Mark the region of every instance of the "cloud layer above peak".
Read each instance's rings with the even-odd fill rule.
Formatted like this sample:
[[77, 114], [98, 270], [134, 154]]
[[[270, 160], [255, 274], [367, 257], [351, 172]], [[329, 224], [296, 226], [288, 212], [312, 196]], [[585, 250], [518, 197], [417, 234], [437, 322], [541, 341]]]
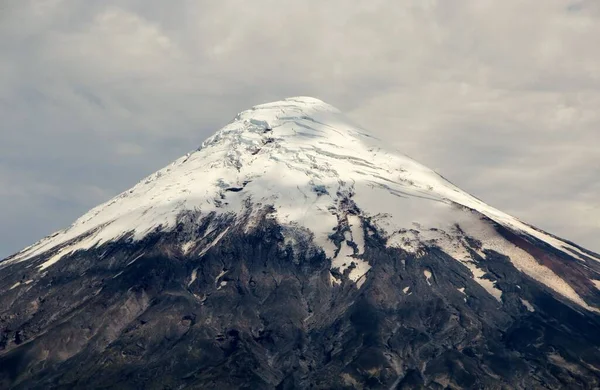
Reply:
[[600, 252], [600, 110], [600, 53], [594, 44], [600, 33], [600, 8], [595, 1], [548, 0], [544, 2], [496, 1], [330, 1], [283, 2], [272, 0], [177, 1], [139, 0], [107, 1], [41, 0], [9, 0], [0, 6], [0, 216], [0, 258], [62, 227], [99, 202], [104, 201], [196, 146], [240, 111], [258, 103], [299, 95], [316, 96], [346, 112], [356, 121], [488, 203], [551, 232]]

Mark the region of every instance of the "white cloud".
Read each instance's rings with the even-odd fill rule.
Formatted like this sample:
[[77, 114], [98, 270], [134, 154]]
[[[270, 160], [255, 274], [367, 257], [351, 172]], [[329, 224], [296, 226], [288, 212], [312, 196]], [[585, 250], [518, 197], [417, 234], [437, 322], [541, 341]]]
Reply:
[[[63, 226], [103, 198], [126, 188], [144, 176], [201, 143], [203, 139], [243, 109], [255, 104], [292, 95], [315, 95], [348, 112], [358, 123], [395, 143], [399, 149], [434, 168], [470, 192], [519, 217], [598, 251], [600, 211], [598, 130], [600, 126], [600, 53], [595, 47], [596, 36], [600, 36], [600, 8], [597, 1], [550, 0], [543, 2], [500, 1], [373, 1], [283, 2], [272, 0], [177, 1], [173, 2], [130, 0], [115, 1], [25, 0], [4, 3], [0, 16], [0, 114], [4, 122], [0, 130], [0, 168], [11, 172], [11, 181], [36, 201], [32, 207], [8, 210], [12, 195], [0, 190], [0, 218], [5, 226], [20, 226], [10, 241], [0, 239], [0, 257], [38, 238], [25, 227], [44, 211], [47, 190], [30, 184], [33, 180], [56, 189], [66, 204], [57, 218]], [[101, 187], [101, 194], [78, 200], [73, 188]], [[48, 232], [58, 226], [46, 220], [39, 229]]]

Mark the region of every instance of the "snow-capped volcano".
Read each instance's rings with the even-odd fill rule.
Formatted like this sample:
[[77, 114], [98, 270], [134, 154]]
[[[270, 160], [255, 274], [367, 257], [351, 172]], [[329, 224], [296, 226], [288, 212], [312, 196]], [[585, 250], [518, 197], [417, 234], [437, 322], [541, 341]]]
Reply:
[[242, 113], [195, 149], [111, 200], [89, 211], [66, 230], [60, 231], [0, 262], [0, 387], [29, 388], [113, 387], [290, 389], [295, 388], [598, 388], [600, 379], [600, 256], [524, 223], [467, 194], [431, 170], [396, 151], [325, 102], [306, 96], [256, 106]]
[[[482, 250], [492, 249], [508, 256], [518, 269], [575, 302], [591, 310], [596, 310], [585, 303], [573, 288], [550, 269], [540, 264], [529, 254], [498, 234], [489, 222], [494, 222], [517, 233], [531, 236], [584, 263], [600, 261], [596, 256], [533, 228], [467, 194], [431, 170], [396, 151], [390, 150], [368, 131], [354, 125], [336, 108], [315, 98], [296, 97], [256, 106], [237, 115], [235, 119], [204, 142], [199, 149], [180, 158], [111, 200], [91, 210], [67, 229], [54, 234], [17, 254], [9, 262], [22, 261], [47, 252], [53, 254], [39, 267], [43, 270], [76, 250], [87, 249], [131, 235], [137, 241], [152, 231], [173, 229], [182, 213], [193, 210], [199, 216], [217, 213], [236, 215], [235, 224], [252, 224], [253, 216], [265, 206], [273, 206], [272, 216], [284, 226], [305, 228], [314, 235], [314, 241], [342, 272], [353, 262], [357, 265], [350, 273], [350, 278], [357, 282], [369, 270], [368, 259], [361, 259], [363, 242], [360, 218], [367, 218], [387, 240], [387, 245], [416, 253], [424, 246], [436, 245], [471, 268], [477, 280], [499, 299], [501, 293], [489, 280], [479, 278], [483, 275], [469, 254], [469, 245], [461, 240], [463, 233], [482, 241]], [[337, 248], [331, 237], [341, 218], [350, 226], [347, 239], [357, 245], [356, 249], [345, 246]], [[355, 209], [350, 210], [344, 200], [352, 199]], [[184, 243], [184, 250], [191, 250], [195, 243]]]

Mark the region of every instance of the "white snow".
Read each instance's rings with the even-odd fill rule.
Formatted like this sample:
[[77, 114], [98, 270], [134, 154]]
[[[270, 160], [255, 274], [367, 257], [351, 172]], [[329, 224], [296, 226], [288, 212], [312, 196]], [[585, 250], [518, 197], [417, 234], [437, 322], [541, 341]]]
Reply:
[[461, 293], [466, 296], [463, 299], [466, 304], [467, 300], [466, 294], [467, 295], [465, 291], [467, 289], [464, 287], [456, 289]]
[[591, 280], [592, 284], [593, 283], [596, 288], [600, 290], [600, 280]]
[[196, 243], [195, 241], [189, 241], [182, 244], [181, 249], [183, 253], [184, 254], [188, 254], [193, 247]]
[[[217, 285], [218, 284], [220, 279], [229, 271], [226, 270], [222, 270], [220, 274], [215, 278], [215, 285]], [[226, 285], [226, 282], [225, 283]]]
[[474, 280], [476, 282], [498, 301], [501, 302], [502, 291], [496, 286], [494, 281], [489, 280], [489, 275], [484, 278], [486, 273], [472, 257], [466, 248], [466, 244], [463, 242], [463, 238], [458, 236], [454, 237], [445, 232], [442, 232], [442, 236], [435, 240], [435, 244], [441, 248], [446, 253], [464, 265], [470, 270]]
[[72, 254], [77, 251], [90, 248], [99, 244], [95, 240], [96, 235], [92, 235], [92, 238], [88, 237], [78, 241], [69, 244], [59, 250], [56, 254], [51, 257], [46, 261], [39, 266], [39, 270], [42, 271], [59, 261], [62, 257], [68, 254]]
[[221, 281], [219, 284], [219, 285], [217, 289], [218, 290], [220, 290], [227, 285], [227, 281]]
[[358, 247], [358, 254], [360, 255], [364, 254], [365, 246], [364, 229], [363, 231], [362, 223], [359, 217], [354, 215], [349, 215], [348, 218], [349, 225], [351, 230], [352, 240]]
[[[421, 245], [425, 243], [438, 247], [449, 255], [463, 264], [472, 272], [475, 281], [499, 301], [501, 301], [502, 292], [496, 285], [495, 281], [489, 280], [490, 274], [484, 278], [485, 273], [478, 260], [473, 258], [467, 249], [469, 245], [463, 240], [465, 235], [481, 241], [483, 250], [477, 250], [478, 255], [485, 258], [484, 250], [492, 250], [508, 257], [517, 269], [563, 296], [585, 308], [592, 311], [599, 310], [587, 304], [579, 295], [572, 286], [549, 268], [542, 265], [531, 255], [500, 236], [489, 223], [473, 216], [472, 213], [455, 209], [439, 212], [446, 216], [437, 222], [428, 221], [428, 226], [436, 230], [426, 230], [421, 225], [421, 230], [410, 234], [414, 237], [410, 237], [405, 233], [401, 235], [393, 235], [392, 239], [398, 240], [398, 237], [407, 237]], [[463, 232], [461, 232], [453, 225], [459, 225]]]
[[[344, 273], [352, 264], [354, 267], [349, 274], [349, 279], [356, 282], [364, 275], [368, 272], [371, 267], [367, 261], [356, 257], [353, 248], [347, 243], [353, 241], [352, 234], [349, 232], [344, 232], [345, 240], [342, 241], [340, 249], [337, 255], [332, 260], [331, 268], [333, 269], [338, 268], [340, 273]], [[363, 252], [364, 250], [364, 240], [363, 242]]]
[[16, 288], [22, 285], [26, 285], [30, 284], [35, 281], [33, 280], [28, 280], [24, 282], [23, 283], [19, 282], [16, 283], [9, 288], [9, 290], [15, 289]]
[[520, 299], [522, 303], [526, 308], [529, 312], [535, 312], [535, 310], [532, 304], [528, 301], [522, 298], [520, 298]]
[[410, 291], [410, 287], [404, 287], [406, 288], [402, 288], [404, 289], [402, 290], [404, 294], [406, 294]]
[[128, 262], [127, 265], [128, 266], [132, 264], [144, 255], [144, 253], [142, 253], [140, 254], [133, 259]]
[[[485, 249], [491, 249], [508, 256], [517, 269], [544, 284], [557, 293], [590, 310], [598, 310], [586, 304], [567, 282], [522, 250], [500, 237], [489, 223], [481, 220], [481, 214], [513, 231], [530, 235], [583, 262], [600, 260], [563, 241], [559, 240], [493, 208], [461, 190], [431, 170], [387, 146], [367, 131], [354, 125], [335, 108], [317, 99], [304, 96], [256, 106], [237, 115], [235, 119], [205, 141], [199, 149], [189, 153], [141, 181], [137, 185], [85, 214], [66, 229], [43, 239], [0, 264], [24, 261], [45, 254], [39, 270], [44, 270], [74, 252], [91, 248], [131, 235], [131, 239], [138, 240], [158, 229], [169, 230], [175, 227], [179, 215], [184, 211], [195, 211], [200, 218], [213, 212], [236, 216], [230, 226], [253, 227], [260, 207], [273, 206], [274, 212], [271, 216], [293, 236], [295, 227], [307, 229], [314, 235], [314, 242], [341, 272], [355, 263], [349, 279], [362, 286], [371, 266], [363, 259], [365, 240], [361, 221], [366, 217], [387, 240], [387, 245], [409, 251], [419, 257], [425, 255], [427, 247], [437, 246], [469, 268], [476, 281], [499, 300], [502, 294], [493, 281], [482, 278], [484, 271], [479, 259], [473, 259], [455, 229], [456, 224], [467, 234], [483, 242], [483, 249], [474, 251], [485, 260]], [[350, 229], [345, 239], [357, 245], [357, 253], [344, 241], [339, 252], [329, 237], [337, 226], [339, 217], [346, 215]], [[351, 198], [361, 212], [359, 217], [343, 207], [345, 197]], [[222, 239], [227, 229], [201, 249], [201, 256]], [[184, 252], [193, 250], [194, 244], [187, 242], [181, 247]], [[341, 282], [331, 276], [332, 285]]]
[[[468, 266], [478, 284], [479, 284], [494, 297], [497, 301], [502, 302], [502, 291], [497, 287], [495, 282], [488, 279], [484, 278], [485, 272], [473, 265], [472, 266]], [[471, 263], [463, 263], [466, 264], [473, 264]]]
[[330, 273], [330, 285], [332, 286], [337, 285], [341, 285], [341, 280], [337, 279], [334, 275]]
[[516, 246], [497, 234], [489, 224], [482, 223], [471, 225], [463, 225], [466, 233], [482, 242], [485, 249], [490, 249], [509, 257], [515, 268], [552, 289], [559, 294], [567, 298], [585, 308], [592, 311], [598, 311], [598, 309], [590, 306], [581, 298], [572, 286], [555, 273], [549, 268], [542, 265], [532, 256], [527, 252]]
[[198, 269], [197, 268], [193, 270], [190, 277], [190, 281], [188, 283], [188, 287], [192, 285], [193, 283], [197, 278], [197, 273]]
[[360, 289], [362, 287], [366, 280], [366, 274], [363, 274], [357, 281], [356, 283], [357, 289]]
[[425, 269], [423, 272], [424, 275], [426, 279], [426, 281], [431, 287], [431, 281], [432, 273], [429, 269]]
[[355, 281], [367, 274], [371, 267], [368, 262], [368, 261], [361, 259], [354, 258], [353, 260], [355, 267], [351, 272], [350, 275], [350, 279]]
[[218, 235], [217, 236], [212, 242], [202, 249], [202, 250], [199, 255], [200, 257], [204, 255], [222, 239], [229, 230], [229, 227], [228, 227]]

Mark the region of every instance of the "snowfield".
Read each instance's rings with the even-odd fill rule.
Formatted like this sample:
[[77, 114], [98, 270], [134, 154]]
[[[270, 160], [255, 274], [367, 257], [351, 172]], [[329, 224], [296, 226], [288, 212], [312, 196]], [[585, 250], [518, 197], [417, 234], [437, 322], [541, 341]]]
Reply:
[[[598, 310], [585, 303], [572, 286], [527, 253], [499, 235], [482, 215], [514, 232], [531, 236], [581, 262], [600, 261], [576, 247], [538, 230], [486, 204], [461, 190], [431, 170], [398, 152], [386, 148], [384, 143], [365, 130], [353, 124], [337, 109], [317, 99], [305, 97], [296, 97], [254, 107], [241, 113], [230, 123], [204, 142], [200, 148], [180, 158], [109, 201], [89, 211], [65, 230], [57, 232], [4, 261], [10, 263], [25, 261], [39, 255], [47, 256], [39, 270], [44, 270], [77, 250], [87, 249], [128, 236], [137, 241], [157, 229], [168, 230], [173, 228], [182, 212], [192, 210], [204, 216], [212, 212], [235, 215], [237, 223], [250, 224], [262, 206], [271, 205], [275, 209], [273, 216], [283, 226], [306, 228], [312, 232], [314, 241], [332, 261], [332, 267], [342, 272], [353, 264], [349, 277], [360, 287], [368, 276], [370, 265], [364, 256], [365, 234], [370, 234], [361, 221], [367, 219], [387, 241], [387, 245], [417, 254], [427, 246], [436, 246], [469, 268], [475, 280], [500, 302], [502, 293], [481, 271], [477, 259], [486, 257], [485, 250], [489, 249], [508, 256], [517, 269], [588, 310]], [[330, 237], [341, 222], [348, 228], [341, 246], [334, 243]], [[483, 243], [475, 258], [463, 236], [475, 238]], [[433, 275], [425, 273], [427, 283], [433, 282]], [[346, 199], [351, 199], [357, 208], [348, 207]], [[185, 243], [183, 253], [194, 245]], [[211, 245], [215, 245], [224, 235], [220, 235]], [[332, 285], [339, 283], [332, 274]]]

